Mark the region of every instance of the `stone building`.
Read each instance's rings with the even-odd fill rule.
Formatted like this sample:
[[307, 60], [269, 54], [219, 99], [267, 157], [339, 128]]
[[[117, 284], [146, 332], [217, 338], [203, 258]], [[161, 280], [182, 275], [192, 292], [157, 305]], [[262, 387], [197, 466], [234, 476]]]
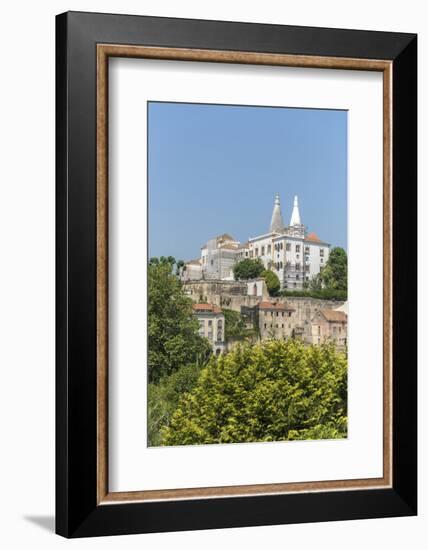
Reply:
[[316, 233], [308, 233], [301, 221], [297, 195], [295, 198], [289, 226], [284, 225], [281, 211], [279, 195], [276, 194], [269, 232], [263, 235], [251, 238], [239, 251], [237, 257], [238, 261], [245, 258], [255, 259], [259, 258], [267, 269], [271, 269], [279, 278], [282, 289], [303, 289], [313, 277], [317, 275], [328, 260], [331, 245], [320, 240]]
[[183, 281], [200, 280], [202, 279], [202, 265], [200, 259], [195, 259], [187, 262], [185, 264], [181, 271], [181, 278]]
[[209, 240], [201, 249], [202, 278], [207, 279], [233, 280], [233, 267], [236, 262], [236, 257], [239, 247], [239, 242], [226, 233]]
[[294, 333], [295, 323], [293, 317], [295, 310], [284, 302], [274, 301], [263, 301], [258, 304], [258, 324], [260, 337], [261, 341], [270, 338], [281, 339], [294, 337]]
[[283, 221], [279, 195], [276, 194], [271, 220], [268, 233], [250, 238], [242, 244], [226, 233], [209, 240], [201, 249], [201, 255], [200, 260], [192, 260], [186, 263], [182, 273], [184, 280], [233, 280], [233, 267], [235, 263], [244, 259], [260, 259], [266, 268], [272, 270], [278, 275], [282, 289], [286, 288], [298, 290], [304, 288], [309, 281], [318, 274], [328, 260], [331, 245], [323, 241], [313, 232], [308, 233], [301, 220], [297, 195], [294, 199], [293, 207], [289, 225], [285, 226]]
[[217, 355], [221, 354], [225, 349], [225, 318], [221, 309], [217, 306], [213, 304], [197, 303], [193, 305], [193, 315], [199, 320], [199, 332], [200, 336], [207, 338], [210, 342], [214, 353]]
[[268, 293], [264, 279], [256, 279], [251, 281], [215, 280], [189, 280], [185, 281], [183, 287], [185, 294], [189, 296], [193, 302], [204, 302], [213, 304], [221, 308], [225, 308], [240, 312], [242, 307], [253, 308], [263, 299], [268, 299]]
[[311, 343], [318, 344], [329, 341], [334, 342], [339, 349], [344, 349], [347, 344], [347, 315], [344, 311], [329, 309], [322, 309], [317, 313], [312, 321]]

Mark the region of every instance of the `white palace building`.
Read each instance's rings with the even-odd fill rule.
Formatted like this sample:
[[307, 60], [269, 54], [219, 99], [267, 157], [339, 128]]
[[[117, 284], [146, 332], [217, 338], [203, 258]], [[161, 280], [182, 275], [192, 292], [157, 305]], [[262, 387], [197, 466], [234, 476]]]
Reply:
[[305, 282], [309, 282], [311, 278], [318, 274], [329, 258], [330, 244], [321, 241], [315, 233], [307, 233], [305, 226], [301, 223], [297, 196], [295, 197], [289, 226], [284, 226], [281, 210], [279, 194], [275, 198], [271, 221], [268, 233], [255, 237], [249, 238], [248, 242], [242, 244], [228, 234], [223, 234], [208, 241], [201, 249], [201, 258], [184, 263], [183, 280], [233, 280], [233, 267], [235, 263], [247, 258], [254, 259], [259, 258], [266, 268], [276, 273], [281, 283], [281, 288], [302, 289]]

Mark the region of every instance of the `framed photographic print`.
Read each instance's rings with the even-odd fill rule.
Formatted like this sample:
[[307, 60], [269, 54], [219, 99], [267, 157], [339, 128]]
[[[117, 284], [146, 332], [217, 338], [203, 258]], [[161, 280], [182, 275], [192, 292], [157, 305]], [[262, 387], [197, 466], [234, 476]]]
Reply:
[[57, 533], [70, 537], [415, 515], [417, 508], [416, 437], [416, 35], [408, 34], [70, 12], [57, 16], [57, 426]]

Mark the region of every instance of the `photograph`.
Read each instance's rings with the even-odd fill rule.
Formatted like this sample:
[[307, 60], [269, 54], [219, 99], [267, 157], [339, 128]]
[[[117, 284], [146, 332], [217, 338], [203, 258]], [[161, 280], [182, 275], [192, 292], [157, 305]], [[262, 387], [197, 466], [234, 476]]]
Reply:
[[348, 438], [348, 278], [347, 274], [348, 232], [348, 111], [343, 110], [149, 101], [147, 105], [148, 259], [148, 285], [147, 436], [148, 447], [344, 439]]

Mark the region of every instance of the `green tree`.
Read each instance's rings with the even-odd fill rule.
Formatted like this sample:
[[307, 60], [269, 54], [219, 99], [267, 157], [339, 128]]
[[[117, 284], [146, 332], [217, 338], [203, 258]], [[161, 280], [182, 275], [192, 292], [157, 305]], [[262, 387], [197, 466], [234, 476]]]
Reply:
[[309, 289], [315, 291], [321, 291], [322, 289], [322, 282], [321, 273], [319, 273], [312, 277], [309, 283]]
[[323, 285], [324, 288], [342, 291], [347, 291], [347, 255], [344, 249], [339, 247], [335, 247], [331, 251], [327, 262], [320, 274]]
[[260, 259], [245, 259], [239, 262], [234, 265], [233, 270], [235, 280], [243, 280], [254, 279], [260, 277], [265, 268], [264, 268], [263, 264]]
[[199, 324], [192, 314], [192, 301], [184, 294], [181, 281], [173, 272], [173, 263], [167, 259], [149, 263], [148, 272], [148, 367], [149, 382], [158, 382], [164, 375], [169, 375], [184, 365], [204, 362], [208, 356], [211, 348], [208, 340], [198, 335]]
[[261, 277], [265, 278], [266, 285], [270, 296], [276, 296], [278, 293], [280, 289], [280, 282], [278, 277], [273, 271], [269, 270], [266, 270], [261, 273]]
[[161, 444], [161, 437], [162, 429], [169, 425], [172, 416], [177, 407], [179, 400], [182, 396], [193, 388], [200, 374], [201, 367], [195, 364], [193, 365], [186, 365], [180, 368], [170, 376], [163, 377], [158, 384], [148, 384], [148, 446], [157, 446]]
[[168, 427], [163, 430], [162, 445], [176, 445], [329, 438], [344, 438], [347, 434], [347, 361], [345, 355], [337, 352], [333, 344], [325, 344], [318, 346], [307, 346], [302, 341], [290, 340], [268, 340], [254, 346], [240, 345], [228, 354], [212, 359], [202, 371], [194, 388], [181, 399]]
[[225, 341], [236, 340], [241, 340], [250, 337], [254, 336], [257, 332], [252, 328], [247, 328], [247, 327], [239, 312], [224, 308], [223, 307], [222, 311], [225, 317]]

